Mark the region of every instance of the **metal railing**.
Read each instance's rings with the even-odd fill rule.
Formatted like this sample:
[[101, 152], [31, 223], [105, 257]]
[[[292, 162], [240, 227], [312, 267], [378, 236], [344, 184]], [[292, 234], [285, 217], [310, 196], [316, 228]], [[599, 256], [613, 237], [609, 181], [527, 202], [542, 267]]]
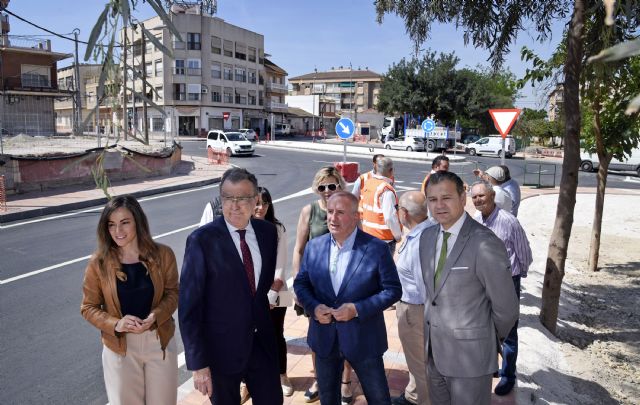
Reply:
[[22, 36], [6, 35], [0, 35], [0, 46], [5, 47], [25, 48], [51, 52], [51, 44], [50, 40], [38, 39], [31, 38]]
[[6, 200], [6, 198], [5, 175], [0, 175], [0, 210], [5, 211], [7, 211]]
[[287, 91], [287, 87], [285, 84], [281, 84], [277, 83], [267, 82], [266, 87], [269, 90], [284, 91], [282, 92]]
[[525, 165], [523, 186], [532, 186], [538, 188], [555, 188], [557, 167], [555, 164], [533, 163], [526, 163]]

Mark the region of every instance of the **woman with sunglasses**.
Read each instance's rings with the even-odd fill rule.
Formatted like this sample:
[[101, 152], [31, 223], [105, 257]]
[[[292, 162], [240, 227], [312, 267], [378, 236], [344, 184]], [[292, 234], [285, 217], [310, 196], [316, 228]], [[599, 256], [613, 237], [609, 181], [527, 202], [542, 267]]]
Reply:
[[287, 347], [284, 335], [284, 323], [287, 307], [285, 306], [280, 306], [277, 300], [279, 292], [289, 290], [286, 283], [287, 277], [287, 258], [288, 254], [287, 247], [286, 229], [282, 223], [276, 218], [272, 201], [272, 197], [267, 189], [263, 187], [258, 187], [259, 202], [255, 209], [254, 217], [258, 219], [263, 219], [276, 225], [278, 238], [275, 276], [268, 295], [271, 306], [270, 312], [275, 331], [278, 351], [278, 360], [281, 384], [284, 396], [291, 396], [293, 392], [292, 384], [286, 373], [287, 369]]
[[[337, 191], [341, 191], [346, 189], [345, 181], [339, 171], [334, 166], [328, 166], [320, 169], [315, 175], [312, 185], [312, 190], [321, 197], [312, 203], [305, 206], [301, 211], [297, 227], [296, 241], [292, 261], [293, 279], [298, 274], [299, 267], [307, 242], [315, 237], [320, 236], [329, 232], [327, 222], [327, 214], [326, 210], [328, 198]], [[350, 365], [345, 361], [342, 382], [342, 403], [347, 404], [351, 403], [353, 399], [350, 383], [351, 369]], [[317, 380], [312, 385], [305, 393], [305, 400], [309, 403], [319, 400]], [[302, 314], [304, 310], [296, 304], [295, 308], [298, 315]]]

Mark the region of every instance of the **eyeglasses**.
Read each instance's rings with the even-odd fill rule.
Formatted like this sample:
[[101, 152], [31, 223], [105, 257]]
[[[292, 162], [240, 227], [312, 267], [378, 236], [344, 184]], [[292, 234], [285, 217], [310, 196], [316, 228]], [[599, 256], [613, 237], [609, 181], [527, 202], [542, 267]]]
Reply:
[[320, 192], [324, 192], [327, 188], [329, 191], [333, 191], [337, 190], [338, 186], [338, 184], [333, 184], [327, 184], [319, 185], [316, 189]]
[[228, 204], [237, 203], [244, 206], [250, 205], [251, 202], [255, 202], [255, 195], [250, 196], [235, 197], [227, 196], [222, 196], [223, 205], [224, 204]]

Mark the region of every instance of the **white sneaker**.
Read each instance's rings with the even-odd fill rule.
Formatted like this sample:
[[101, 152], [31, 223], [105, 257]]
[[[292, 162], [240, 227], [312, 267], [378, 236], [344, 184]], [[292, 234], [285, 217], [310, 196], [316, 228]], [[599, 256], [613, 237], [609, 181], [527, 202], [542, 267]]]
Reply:
[[241, 382], [240, 389], [240, 396], [241, 398], [240, 403], [241, 405], [247, 402], [250, 398], [250, 394], [246, 385], [244, 382]]
[[281, 374], [280, 376], [280, 380], [283, 393], [284, 396], [287, 397], [292, 396], [294, 391], [291, 382], [286, 374]]

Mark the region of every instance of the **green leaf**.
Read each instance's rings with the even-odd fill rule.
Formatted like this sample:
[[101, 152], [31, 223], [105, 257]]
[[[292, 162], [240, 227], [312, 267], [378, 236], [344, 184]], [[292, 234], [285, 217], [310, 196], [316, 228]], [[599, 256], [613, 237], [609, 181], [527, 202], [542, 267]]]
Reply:
[[148, 2], [161, 19], [168, 29], [177, 37], [179, 41], [182, 41], [180, 34], [175, 27], [159, 1], [157, 0], [148, 0]]
[[634, 56], [640, 55], [640, 38], [634, 40], [621, 43], [609, 48], [605, 49], [598, 54], [588, 59], [588, 63], [597, 62], [599, 61], [606, 62], [614, 61]]
[[164, 46], [161, 41], [160, 42], [156, 36], [154, 35], [142, 25], [141, 26], [143, 34], [147, 37], [148, 41], [149, 40], [158, 48], [160, 49], [162, 53], [163, 53], [171, 58], [173, 58], [173, 54], [172, 54], [171, 50]]
[[85, 53], [84, 60], [88, 61], [95, 46], [98, 38], [101, 32], [106, 21], [109, 9], [109, 4], [107, 4], [102, 12], [98, 18], [98, 19], [92, 30], [90, 35]]
[[127, 27], [126, 26], [130, 19], [130, 13], [129, 0], [121, 0], [117, 3], [120, 5], [119, 10], [123, 20], [123, 26]]

